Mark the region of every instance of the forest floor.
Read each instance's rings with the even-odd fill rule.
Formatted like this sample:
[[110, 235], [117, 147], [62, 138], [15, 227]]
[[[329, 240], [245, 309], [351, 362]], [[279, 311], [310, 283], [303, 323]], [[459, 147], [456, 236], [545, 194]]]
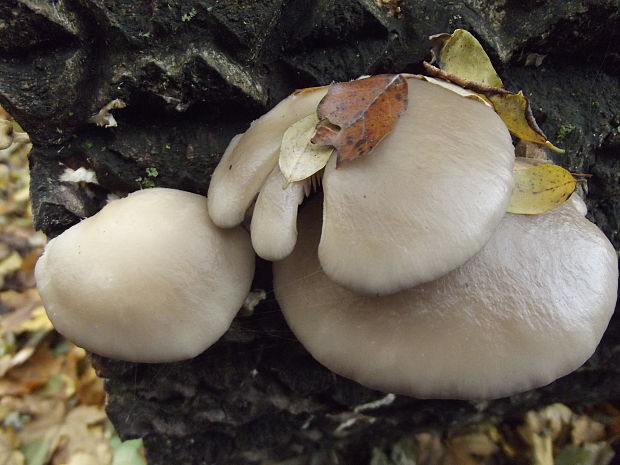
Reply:
[[[102, 380], [97, 377], [84, 350], [75, 346], [54, 331], [35, 288], [34, 266], [46, 243], [45, 235], [34, 230], [29, 199], [28, 144], [20, 143], [0, 151], [0, 465], [146, 465], [141, 440], [121, 441], [104, 413], [105, 395]], [[620, 443], [620, 412], [617, 401], [576, 411], [560, 404], [555, 404], [503, 424], [490, 422], [456, 430], [427, 432], [414, 434], [386, 449], [374, 448], [371, 465], [473, 465], [492, 464], [581, 465], [609, 465]]]
[[29, 177], [27, 156], [31, 145], [21, 143], [0, 151], [0, 465], [145, 465], [141, 440], [121, 442], [104, 412], [105, 395], [102, 380], [97, 377], [84, 350], [70, 343], [54, 331], [46, 315], [35, 286], [34, 266], [46, 243], [46, 237], [32, 227], [32, 214], [29, 201]]

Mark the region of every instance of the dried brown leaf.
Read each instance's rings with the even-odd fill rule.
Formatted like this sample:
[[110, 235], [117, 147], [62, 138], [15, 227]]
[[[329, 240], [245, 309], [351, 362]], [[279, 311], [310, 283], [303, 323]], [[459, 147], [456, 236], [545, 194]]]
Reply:
[[334, 146], [337, 152], [337, 165], [344, 161], [352, 160], [369, 153], [393, 128], [401, 115], [406, 111], [408, 100], [407, 81], [400, 75], [379, 75], [350, 82], [333, 84], [318, 106], [317, 114], [320, 121], [311, 143]]

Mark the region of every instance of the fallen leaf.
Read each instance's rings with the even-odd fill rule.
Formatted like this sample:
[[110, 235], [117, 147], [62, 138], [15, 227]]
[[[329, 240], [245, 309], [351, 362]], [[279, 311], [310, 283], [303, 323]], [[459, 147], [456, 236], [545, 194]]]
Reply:
[[415, 438], [419, 446], [418, 462], [422, 464], [435, 465], [439, 465], [445, 455], [445, 449], [440, 438], [437, 434], [423, 432], [415, 435]]
[[102, 126], [107, 128], [112, 127], [116, 127], [117, 123], [110, 111], [116, 109], [121, 109], [126, 107], [126, 103], [120, 99], [114, 99], [100, 109], [98, 113], [90, 117], [88, 121], [90, 123], [96, 124], [98, 126]]
[[415, 465], [419, 463], [417, 459], [419, 454], [418, 444], [412, 436], [406, 436], [394, 445], [390, 453], [390, 457], [395, 465]]
[[26, 465], [44, 465], [48, 460], [50, 452], [49, 442], [44, 438], [37, 438], [28, 442], [23, 446], [22, 451], [25, 457]]
[[53, 375], [61, 371], [64, 361], [63, 357], [54, 357], [46, 343], [36, 349], [34, 344], [29, 344], [14, 355], [12, 366], [7, 372], [4, 378], [0, 380], [0, 395], [2, 395], [2, 383], [10, 383], [19, 388], [16, 392], [28, 393], [44, 386]]
[[100, 406], [104, 404], [105, 398], [105, 394], [103, 380], [96, 376], [96, 372], [92, 366], [89, 364], [84, 373], [77, 379], [76, 390], [76, 397], [79, 401], [81, 405], [89, 405]]
[[96, 455], [89, 452], [79, 451], [72, 455], [66, 463], [66, 465], [107, 465], [108, 462], [102, 462], [100, 458]]
[[408, 98], [407, 81], [400, 75], [378, 75], [350, 82], [333, 84], [326, 95], [318, 105], [317, 114], [320, 121], [312, 141], [316, 144], [334, 146], [337, 153], [337, 167], [341, 162], [352, 160], [370, 152], [392, 130], [399, 118], [407, 110]]
[[39, 306], [33, 310], [28, 319], [21, 324], [17, 331], [19, 333], [28, 331], [32, 332], [37, 331], [50, 331], [54, 328], [51, 322], [48, 318], [44, 306]]
[[378, 448], [374, 447], [372, 451], [372, 457], [371, 455], [370, 465], [394, 465], [393, 463], [387, 456], [383, 451]]
[[468, 32], [458, 28], [453, 34], [439, 34], [430, 37], [432, 48], [433, 62], [437, 63], [438, 67], [426, 62], [423, 63], [427, 73], [434, 77], [448, 81], [483, 96], [492, 103], [495, 110], [512, 133], [521, 139], [542, 145], [559, 153], [564, 152], [549, 141], [537, 124], [533, 116], [529, 102], [521, 92], [515, 94], [504, 89], [502, 81], [497, 75], [486, 53], [478, 41]]
[[112, 465], [148, 465], [144, 458], [143, 443], [142, 439], [135, 439], [131, 440], [125, 441], [115, 448]]
[[437, 79], [429, 76], [421, 76], [422, 80], [444, 88], [456, 93], [462, 96], [479, 102], [493, 109], [493, 106], [487, 98], [472, 91], [463, 88], [457, 85], [447, 81], [441, 79]]
[[439, 64], [439, 67], [447, 72], [468, 80], [492, 87], [503, 87], [503, 83], [497, 74], [489, 58], [480, 43], [472, 34], [465, 30], [461, 29], [456, 29], [451, 35], [447, 34], [441, 34], [430, 37], [434, 55]]
[[568, 445], [558, 452], [556, 460], [554, 465], [609, 465], [614, 457], [615, 453], [612, 447], [604, 441], [597, 443], [590, 443], [580, 447], [572, 444]]
[[572, 443], [576, 445], [582, 445], [586, 443], [593, 443], [601, 441], [605, 438], [605, 427], [602, 423], [598, 422], [587, 416], [583, 415], [572, 422], [572, 428], [571, 435]]
[[525, 58], [524, 66], [533, 66], [537, 67], [541, 66], [544, 60], [547, 56], [546, 54], [530, 53]]
[[14, 446], [4, 433], [0, 430], [0, 464], [5, 465], [25, 465], [25, 459], [21, 451], [15, 450]]
[[569, 198], [576, 188], [576, 180], [568, 171], [561, 167], [551, 164], [542, 164], [522, 169], [518, 169], [513, 172], [515, 186], [508, 207], [508, 213], [527, 214], [539, 214], [556, 208]]
[[14, 354], [6, 355], [0, 357], [0, 377], [2, 377], [11, 369], [24, 363], [32, 356], [36, 349], [36, 347], [28, 346], [21, 349]]
[[21, 256], [18, 252], [14, 252], [6, 258], [0, 262], [0, 276], [5, 276], [9, 274], [19, 270], [22, 265], [23, 260]]
[[556, 147], [548, 141], [545, 135], [537, 124], [531, 110], [529, 102], [520, 90], [517, 94], [509, 93], [504, 93], [491, 95], [487, 95], [497, 113], [503, 120], [510, 132], [523, 140], [536, 143], [557, 152], [563, 152], [563, 150]]
[[285, 178], [289, 183], [299, 181], [306, 179], [322, 169], [326, 165], [334, 150], [333, 147], [312, 143], [311, 140], [316, 131], [316, 127], [319, 122], [318, 117], [314, 113], [296, 122], [285, 131], [281, 146], [279, 160], [279, 166], [282, 173]]

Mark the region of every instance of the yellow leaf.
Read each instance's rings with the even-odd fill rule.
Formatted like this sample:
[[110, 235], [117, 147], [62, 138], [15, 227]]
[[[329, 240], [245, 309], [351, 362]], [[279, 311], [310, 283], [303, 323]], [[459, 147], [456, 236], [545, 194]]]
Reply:
[[482, 95], [466, 89], [450, 82], [445, 80], [435, 78], [428, 76], [420, 76], [422, 80], [426, 81], [435, 85], [437, 85], [467, 98], [477, 101], [489, 107], [493, 108], [493, 106], [486, 97]]
[[515, 187], [512, 194], [508, 208], [508, 213], [529, 214], [539, 214], [556, 208], [569, 198], [576, 188], [576, 180], [566, 169], [548, 163], [523, 169], [519, 169], [514, 172]]
[[556, 147], [548, 140], [535, 121], [528, 101], [521, 91], [517, 94], [509, 93], [500, 93], [487, 95], [497, 113], [503, 120], [510, 132], [523, 140], [537, 143], [557, 152], [564, 152], [563, 150]]
[[491, 101], [495, 110], [511, 132], [521, 139], [539, 144], [560, 153], [565, 152], [550, 143], [538, 126], [532, 114], [529, 103], [522, 92], [515, 94], [503, 89], [503, 84], [493, 67], [486, 53], [476, 38], [467, 31], [458, 28], [453, 34], [438, 34], [430, 37], [432, 48], [433, 59], [437, 62], [438, 68], [424, 61], [423, 65], [432, 76], [449, 81], [482, 96], [486, 99]]
[[27, 331], [52, 330], [53, 328], [51, 321], [48, 318], [43, 306], [39, 306], [32, 312], [29, 319], [23, 322], [18, 330], [19, 333]]
[[5, 276], [18, 270], [19, 270], [22, 264], [22, 258], [18, 252], [14, 252], [6, 258], [0, 262], [0, 276]]
[[311, 143], [310, 140], [314, 135], [317, 125], [319, 121], [317, 115], [313, 113], [295, 123], [285, 131], [283, 138], [280, 152], [279, 165], [282, 174], [289, 183], [304, 180], [322, 169], [327, 163], [334, 149], [333, 147], [320, 145]]
[[456, 29], [452, 35], [442, 34], [430, 38], [437, 45], [438, 41], [440, 46], [438, 59], [440, 68], [461, 78], [488, 86], [497, 87], [503, 87], [503, 83], [495, 71], [491, 62], [483, 48], [479, 42], [472, 34], [465, 30], [461, 29]]

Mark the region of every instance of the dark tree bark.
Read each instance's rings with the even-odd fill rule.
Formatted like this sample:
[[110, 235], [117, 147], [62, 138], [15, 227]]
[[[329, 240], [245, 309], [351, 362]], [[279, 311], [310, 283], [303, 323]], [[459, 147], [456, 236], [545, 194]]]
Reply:
[[[146, 168], [157, 168], [156, 185], [206, 194], [210, 174], [231, 137], [294, 89], [383, 72], [419, 72], [428, 50], [427, 36], [461, 27], [478, 35], [510, 90], [522, 89], [532, 102], [535, 115], [550, 139], [568, 150], [555, 161], [575, 172], [593, 173], [586, 190], [590, 216], [620, 249], [620, 84], [620, 19], [617, 0], [464, 0], [457, 2], [406, 0], [379, 7], [371, 0], [4, 0], [0, 6], [0, 102], [19, 122], [35, 142], [31, 157], [33, 207], [37, 226], [52, 237], [101, 208], [108, 192], [121, 194], [138, 189]], [[271, 292], [251, 317], [239, 317], [222, 340], [194, 360], [166, 365], [129, 364], [93, 357], [109, 392], [108, 413], [123, 438], [144, 437], [150, 464], [240, 464], [305, 456], [299, 463], [366, 463], [370, 452], [368, 444], [391, 440], [408, 430], [468, 423], [490, 417], [508, 417], [555, 400], [574, 405], [615, 398], [620, 394], [620, 324], [616, 315], [594, 357], [580, 370], [543, 388], [493, 402], [426, 401], [400, 397], [380, 408], [355, 408], [385, 396], [337, 376], [315, 362], [288, 331]], [[94, 169], [101, 185], [87, 188], [58, 182], [62, 170], [82, 166]], [[86, 121], [106, 104], [118, 97], [128, 106], [113, 112], [119, 127], [102, 129]], [[254, 287], [270, 290], [269, 264], [260, 261]], [[541, 66], [525, 66], [534, 53], [545, 57]], [[403, 10], [399, 18], [388, 14], [398, 3]]]

